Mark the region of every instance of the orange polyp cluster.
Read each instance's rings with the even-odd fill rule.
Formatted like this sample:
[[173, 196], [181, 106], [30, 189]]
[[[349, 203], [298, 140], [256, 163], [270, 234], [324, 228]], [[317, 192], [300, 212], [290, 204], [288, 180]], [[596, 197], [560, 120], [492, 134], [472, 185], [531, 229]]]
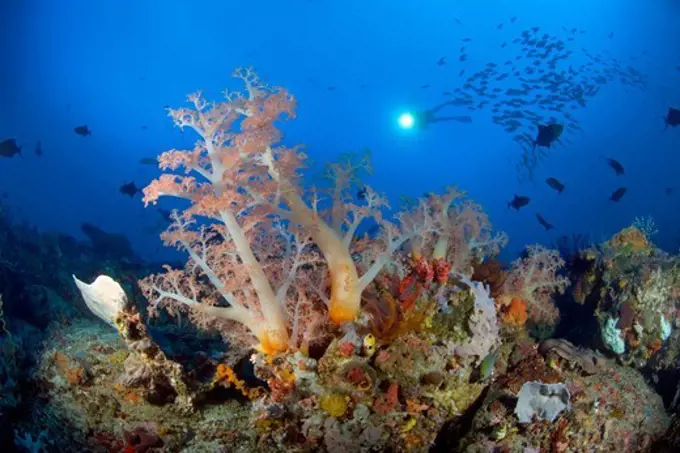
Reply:
[[218, 364], [213, 381], [214, 384], [225, 382], [227, 386], [232, 386], [237, 390], [250, 399], [258, 398], [262, 393], [262, 388], [249, 388], [245, 382], [237, 377], [235, 371], [227, 365], [223, 364]]
[[504, 317], [504, 321], [506, 324], [510, 324], [518, 326], [524, 326], [528, 318], [526, 302], [522, 299], [517, 297], [513, 297]]

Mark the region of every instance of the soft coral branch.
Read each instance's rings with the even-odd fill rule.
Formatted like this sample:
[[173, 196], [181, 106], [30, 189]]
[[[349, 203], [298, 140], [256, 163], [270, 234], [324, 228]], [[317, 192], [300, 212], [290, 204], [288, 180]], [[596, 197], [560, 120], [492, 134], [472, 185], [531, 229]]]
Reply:
[[[188, 97], [194, 109], [170, 110], [170, 114], [178, 128], [190, 127], [202, 138], [192, 151], [170, 151], [159, 158], [162, 169], [175, 170], [182, 166], [189, 172], [197, 172], [205, 181], [200, 183], [192, 176], [164, 175], [145, 188], [144, 203], [155, 203], [160, 196], [171, 195], [191, 200], [192, 206], [184, 212], [188, 216], [203, 216], [216, 220], [223, 225], [225, 233], [223, 240], [228, 241], [239, 261], [216, 260], [211, 267], [188, 241], [185, 227], [175, 229], [176, 240], [190, 255], [192, 261], [231, 306], [209, 309], [215, 315], [244, 323], [257, 336], [263, 348], [274, 351], [287, 348], [288, 336], [283, 310], [258, 258], [254, 254], [247, 231], [242, 227], [256, 223], [265, 223], [268, 213], [247, 208], [253, 199], [243, 187], [261, 182], [266, 190], [266, 175], [257, 164], [257, 153], [268, 149], [279, 136], [272, 122], [285, 115], [292, 115], [295, 101], [283, 91], [262, 86], [255, 89], [256, 80], [250, 71], [238, 71], [234, 74], [246, 82], [248, 97], [237, 94], [228, 95], [226, 102], [208, 103], [199, 92]], [[219, 279], [217, 268], [225, 269], [241, 266], [247, 272], [249, 284], [257, 297], [259, 312], [242, 306], [223, 289], [224, 282]], [[244, 113], [248, 115], [241, 125], [241, 132], [231, 132], [233, 123]], [[263, 322], [256, 322], [259, 314]]]
[[563, 294], [570, 282], [568, 278], [559, 274], [565, 263], [558, 251], [548, 249], [540, 245], [533, 245], [528, 247], [525, 256], [516, 260], [512, 265], [504, 286], [504, 293], [511, 295], [515, 295], [526, 301], [531, 321], [539, 323], [555, 324], [559, 317], [559, 312], [553, 301], [554, 293]]

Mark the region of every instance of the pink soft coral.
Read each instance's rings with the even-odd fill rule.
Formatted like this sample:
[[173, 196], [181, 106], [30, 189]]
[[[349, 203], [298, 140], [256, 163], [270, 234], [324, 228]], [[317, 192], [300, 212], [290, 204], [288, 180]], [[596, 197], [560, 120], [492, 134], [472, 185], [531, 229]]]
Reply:
[[518, 297], [527, 302], [528, 318], [533, 322], [553, 325], [559, 320], [559, 312], [553, 301], [554, 293], [562, 294], [569, 284], [569, 279], [558, 274], [565, 263], [556, 250], [550, 250], [540, 245], [533, 245], [528, 247], [526, 256], [518, 259], [513, 263], [505, 282], [503, 292], [510, 297]]
[[[162, 196], [173, 196], [189, 200], [189, 208], [173, 214], [173, 223], [163, 236], [165, 243], [188, 252], [189, 261], [183, 270], [167, 269], [167, 273], [146, 278], [140, 284], [154, 311], [159, 303], [173, 310], [189, 308], [194, 319], [204, 324], [227, 323], [227, 330], [233, 328], [232, 321], [244, 326], [257, 337], [261, 350], [277, 353], [299, 342], [313, 340], [304, 327], [319, 325], [319, 300], [327, 303], [329, 319], [337, 324], [354, 320], [358, 315], [362, 292], [388, 262], [390, 255], [420, 229], [415, 221], [404, 229], [382, 218], [382, 209], [388, 205], [384, 199], [367, 186], [363, 200], [353, 200], [351, 194], [357, 168], [368, 168], [362, 161], [356, 166], [346, 159], [329, 167], [328, 175], [332, 181], [330, 209], [322, 209], [321, 197], [315, 190], [308, 194], [299, 184], [299, 173], [307, 156], [298, 149], [275, 146], [282, 134], [274, 125], [275, 120], [294, 117], [295, 101], [285, 90], [266, 86], [249, 70], [237, 70], [235, 75], [245, 83], [246, 93], [226, 93], [224, 102], [208, 103], [200, 93], [188, 97], [193, 107], [169, 111], [178, 127], [192, 129], [201, 137], [192, 150], [170, 150], [159, 157], [160, 169], [168, 171], [184, 170], [184, 174], [164, 174], [144, 189], [144, 203], [154, 203]], [[361, 278], [350, 251], [359, 223], [370, 216], [380, 224], [382, 233], [372, 246], [374, 256]]]
[[480, 205], [467, 198], [466, 193], [450, 186], [442, 195], [430, 193], [415, 210], [418, 216], [414, 220], [417, 225], [428, 225], [428, 228], [419, 227], [420, 232], [411, 242], [412, 254], [415, 259], [424, 258], [441, 266], [446, 262], [446, 268], [468, 275], [472, 273], [471, 265], [475, 258], [479, 260], [498, 254], [501, 248], [507, 244], [507, 236], [503, 233], [493, 233], [491, 222]]

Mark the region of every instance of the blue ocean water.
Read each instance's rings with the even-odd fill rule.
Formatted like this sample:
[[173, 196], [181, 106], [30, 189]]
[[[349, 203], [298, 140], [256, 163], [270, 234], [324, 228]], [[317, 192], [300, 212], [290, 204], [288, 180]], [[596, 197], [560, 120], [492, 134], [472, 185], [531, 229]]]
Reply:
[[[187, 94], [201, 88], [209, 99], [219, 99], [224, 88], [239, 88], [229, 76], [234, 67], [253, 66], [267, 82], [287, 87], [299, 100], [298, 118], [283, 125], [285, 145], [302, 144], [314, 162], [333, 161], [340, 153], [371, 148], [375, 173], [367, 182], [388, 195], [395, 209], [402, 199], [456, 184], [486, 208], [496, 228], [507, 232], [511, 240], [503, 255], [510, 259], [528, 243], [550, 244], [562, 235], [584, 234], [598, 241], [643, 216], [652, 216], [659, 231], [654, 241], [670, 251], [678, 248], [677, 208], [680, 129], [664, 129], [663, 117], [671, 106], [680, 106], [680, 3], [669, 1], [574, 0], [569, 2], [521, 1], [346, 1], [314, 0], [266, 1], [62, 1], [6, 0], [1, 6], [0, 138], [15, 137], [24, 155], [0, 159], [0, 191], [17, 217], [43, 228], [83, 236], [79, 226], [85, 221], [127, 236], [142, 257], [161, 260], [173, 253], [159, 246], [159, 212], [119, 192], [121, 184], [132, 181], [142, 188], [160, 172], [138, 161], [172, 148], [190, 147], [196, 137], [174, 128], [163, 107], [181, 107]], [[465, 87], [469, 77], [495, 63], [497, 75], [507, 71], [503, 62], [510, 60], [522, 78], [534, 62], [515, 40], [534, 26], [537, 39], [559, 40], [568, 54], [552, 72], [574, 70], [573, 79], [598, 89], [573, 111], [570, 103], [549, 113], [532, 104], [522, 108], [547, 117], [568, 111], [582, 130], [565, 134], [566, 141], [551, 148], [529, 181], [517, 172], [524, 149], [494, 120], [493, 103], [518, 97], [504, 94], [524, 83], [511, 73], [505, 80], [489, 79], [489, 90], [500, 87], [499, 98], [491, 99]], [[441, 115], [470, 115], [471, 122], [444, 121], [420, 130], [400, 130], [396, 120], [402, 112], [427, 110], [458, 95], [462, 90], [477, 103], [489, 101], [484, 107], [446, 106]], [[617, 76], [605, 83], [595, 77], [613, 64], [644, 81], [644, 86], [622, 83]], [[506, 205], [515, 194], [529, 196], [532, 202], [518, 213]], [[546, 177], [558, 178], [567, 187], [560, 195], [545, 184]], [[604, 158], [614, 158], [625, 166], [626, 174], [617, 177]], [[629, 189], [620, 203], [608, 200], [617, 187]], [[519, 132], [534, 134], [539, 121], [526, 121]], [[556, 227], [548, 232], [536, 221], [537, 212]], [[86, 124], [93, 133], [84, 138], [73, 131]], [[592, 73], [579, 72], [579, 67], [590, 62]], [[32, 151], [39, 141], [44, 155], [39, 157]], [[549, 70], [546, 57], [534, 67]]]

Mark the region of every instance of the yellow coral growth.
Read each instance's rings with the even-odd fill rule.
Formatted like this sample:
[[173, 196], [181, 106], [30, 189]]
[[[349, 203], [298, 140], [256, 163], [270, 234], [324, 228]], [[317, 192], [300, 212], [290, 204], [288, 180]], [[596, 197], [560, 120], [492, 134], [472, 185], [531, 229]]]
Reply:
[[219, 364], [216, 370], [215, 376], [213, 380], [213, 385], [220, 383], [224, 383], [228, 386], [232, 386], [239, 391], [245, 396], [250, 399], [258, 398], [262, 393], [262, 389], [258, 387], [256, 388], [249, 388], [245, 382], [237, 377], [235, 371], [230, 367], [224, 364]]
[[634, 227], [629, 227], [622, 230], [613, 237], [610, 242], [610, 245], [616, 248], [621, 247], [626, 247], [636, 251], [641, 251], [650, 248], [650, 245], [647, 236], [640, 230]]
[[350, 399], [348, 396], [333, 392], [322, 395], [319, 402], [320, 408], [326, 412], [331, 416], [337, 418], [344, 416], [348, 408]]

